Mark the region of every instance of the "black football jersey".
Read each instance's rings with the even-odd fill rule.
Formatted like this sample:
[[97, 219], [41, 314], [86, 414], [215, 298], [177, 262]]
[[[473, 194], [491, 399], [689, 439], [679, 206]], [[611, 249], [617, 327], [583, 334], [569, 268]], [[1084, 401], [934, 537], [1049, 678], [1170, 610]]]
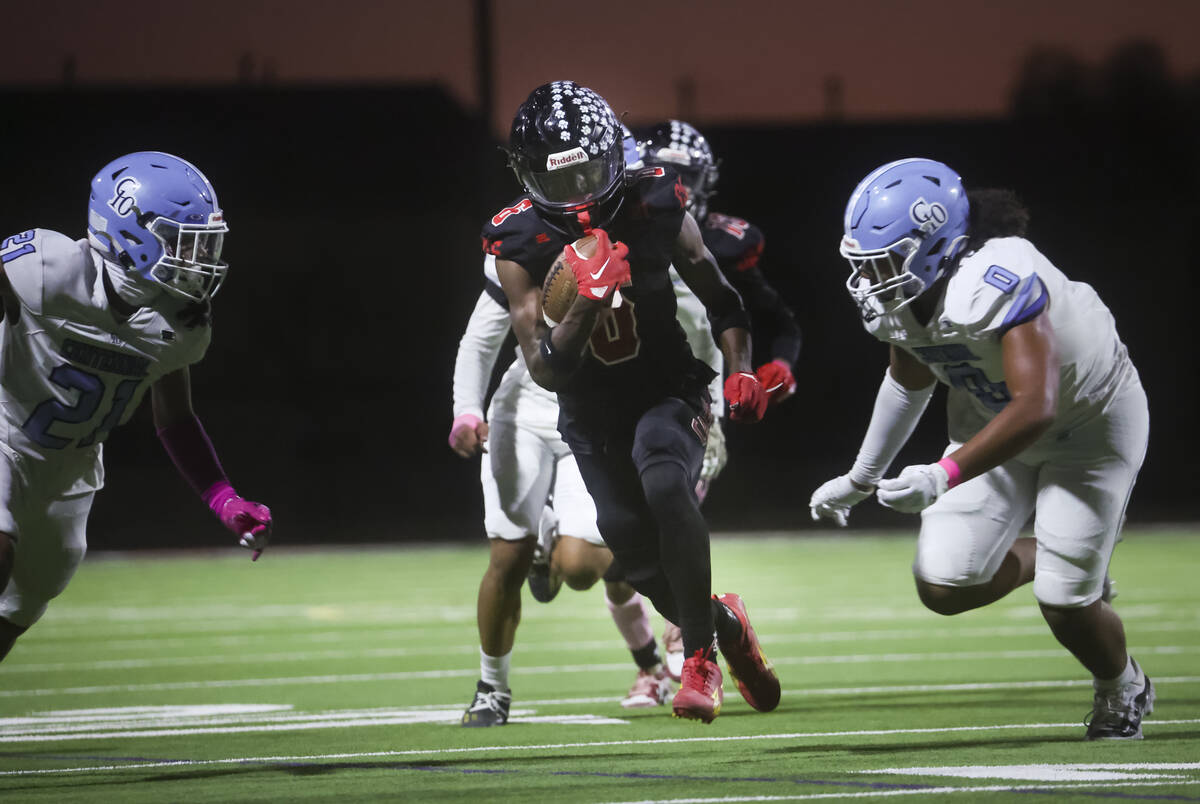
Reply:
[[[683, 219], [686, 193], [673, 172], [659, 166], [630, 172], [623, 205], [606, 229], [612, 240], [628, 245], [632, 284], [621, 288], [622, 305], [601, 314], [580, 366], [558, 393], [562, 414], [559, 425], [570, 442], [599, 440], [632, 423], [647, 409], [668, 395], [698, 400], [714, 373], [693, 355], [676, 317], [676, 301], [668, 271]], [[522, 266], [537, 286], [542, 284], [548, 270], [569, 240], [544, 222], [525, 195], [484, 224], [483, 251]]]
[[741, 296], [752, 323], [752, 342], [754, 346], [756, 365], [777, 358], [783, 359], [794, 365], [801, 349], [801, 331], [793, 312], [775, 289], [768, 283], [759, 266], [765, 243], [764, 235], [758, 227], [742, 219], [718, 213], [710, 213], [700, 227], [704, 242], [716, 260], [726, 278]]

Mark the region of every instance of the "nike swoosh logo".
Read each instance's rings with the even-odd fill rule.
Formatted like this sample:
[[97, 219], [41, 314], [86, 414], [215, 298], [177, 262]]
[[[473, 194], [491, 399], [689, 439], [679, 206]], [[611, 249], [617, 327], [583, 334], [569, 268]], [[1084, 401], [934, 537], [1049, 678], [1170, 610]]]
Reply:
[[606, 260], [606, 262], [594, 273], [590, 274], [591, 278], [594, 280], [598, 279], [603, 273], [610, 261]]

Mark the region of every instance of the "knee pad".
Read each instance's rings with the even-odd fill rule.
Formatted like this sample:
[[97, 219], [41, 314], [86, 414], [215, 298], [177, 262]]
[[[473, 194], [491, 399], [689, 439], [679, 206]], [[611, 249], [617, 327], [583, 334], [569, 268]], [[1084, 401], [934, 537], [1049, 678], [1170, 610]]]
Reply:
[[648, 504], [653, 508], [659, 500], [680, 496], [692, 498], [694, 485], [690, 482], [689, 475], [683, 467], [672, 461], [662, 461], [646, 467], [641, 473], [641, 480]]
[[64, 591], [82, 560], [86, 551], [85, 546], [71, 546], [64, 547], [59, 562], [51, 563], [18, 559], [14, 564], [12, 575], [7, 586], [0, 595], [0, 616], [16, 626], [28, 627], [36, 623], [45, 612], [50, 601]]
[[1080, 608], [1091, 604], [1101, 597], [1105, 573], [1111, 553], [1111, 540], [1082, 538], [1077, 540], [1054, 539], [1045, 541], [1039, 537], [1033, 591], [1038, 603], [1055, 608]]

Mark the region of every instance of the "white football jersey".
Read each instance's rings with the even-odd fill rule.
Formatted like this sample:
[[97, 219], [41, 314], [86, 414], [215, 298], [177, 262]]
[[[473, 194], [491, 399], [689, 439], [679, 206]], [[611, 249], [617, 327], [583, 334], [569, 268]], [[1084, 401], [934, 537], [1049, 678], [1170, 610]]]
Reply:
[[[453, 410], [455, 416], [468, 413], [484, 418], [482, 409], [493, 367], [511, 327], [509, 312], [492, 294], [502, 297], [493, 255], [485, 255], [484, 272], [489, 288], [480, 295], [460, 342], [453, 378]], [[559, 408], [556, 394], [538, 385], [528, 373], [519, 344], [515, 350], [515, 359], [505, 372], [492, 398], [488, 419], [499, 417], [512, 421], [519, 419], [525, 425], [554, 432], [557, 426]]]
[[[9, 238], [0, 245], [0, 261], [20, 308], [19, 315], [6, 318], [0, 330], [0, 395], [8, 447], [41, 461], [61, 460], [83, 451], [98, 454], [98, 446], [112, 429], [130, 419], [148, 387], [160, 377], [202, 359], [212, 335], [207, 326], [188, 329], [150, 308], [139, 309], [128, 321], [119, 321], [110, 310], [102, 279], [103, 259], [85, 240], [74, 241], [60, 233], [36, 228]], [[99, 477], [90, 482], [81, 479], [79, 491], [100, 485]]]
[[1099, 413], [1124, 385], [1137, 374], [1117, 333], [1113, 316], [1089, 284], [1071, 281], [1029, 242], [1019, 237], [993, 238], [961, 260], [927, 326], [919, 324], [908, 306], [865, 322], [865, 328], [879, 339], [904, 349], [930, 368], [939, 381], [949, 386], [948, 409], [951, 440], [965, 443], [1012, 399], [1005, 382], [1000, 338], [1011, 328], [1044, 313], [1050, 316], [1060, 368], [1059, 402], [1055, 424], [1039, 443], [1050, 443]]

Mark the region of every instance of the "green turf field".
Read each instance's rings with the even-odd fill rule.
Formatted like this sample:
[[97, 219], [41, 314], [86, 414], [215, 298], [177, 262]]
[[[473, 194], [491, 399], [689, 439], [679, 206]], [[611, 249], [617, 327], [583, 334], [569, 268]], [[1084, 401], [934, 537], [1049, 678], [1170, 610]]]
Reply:
[[714, 537], [714, 590], [740, 592], [784, 686], [783, 702], [774, 714], [751, 711], [727, 679], [725, 708], [712, 725], [672, 719], [665, 710], [624, 710], [618, 705], [635, 672], [603, 605], [602, 591], [564, 592], [548, 606], [527, 598], [513, 662], [513, 718], [505, 728], [467, 730], [456, 724], [478, 677], [474, 595], [487, 558], [485, 545], [324, 551], [277, 548], [253, 565], [243, 552], [168, 556], [92, 555], [65, 594], [0, 667], [0, 801], [166, 801], [441, 800], [606, 802], [926, 798], [944, 801], [1200, 800], [1200, 530], [1130, 530], [1112, 564], [1131, 648], [1158, 686], [1158, 702], [1142, 742], [1086, 743], [1081, 740], [1092, 693], [1084, 672], [1048, 635], [1028, 587], [981, 611], [943, 619], [919, 606], [909, 573], [913, 537], [879, 535]]

